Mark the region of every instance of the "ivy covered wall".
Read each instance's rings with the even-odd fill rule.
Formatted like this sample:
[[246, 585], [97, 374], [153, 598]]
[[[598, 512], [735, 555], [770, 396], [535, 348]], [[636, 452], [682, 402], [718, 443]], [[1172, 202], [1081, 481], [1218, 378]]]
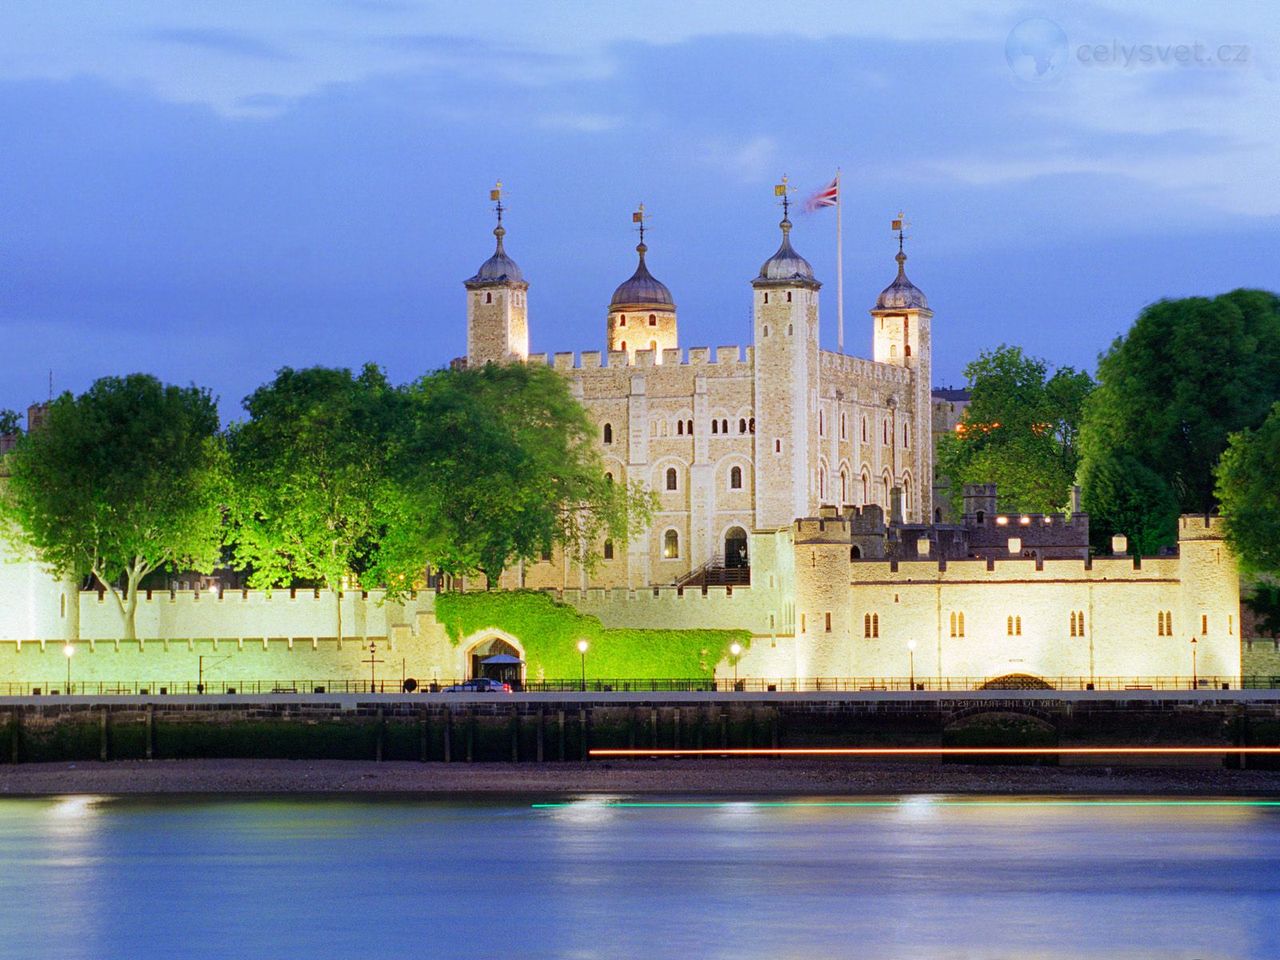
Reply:
[[730, 645], [736, 641], [746, 649], [752, 640], [750, 630], [694, 629], [677, 630], [604, 628], [597, 617], [584, 615], [544, 593], [532, 591], [494, 591], [488, 592], [440, 594], [436, 599], [435, 615], [455, 645], [485, 628], [499, 629], [519, 639], [525, 651], [527, 677], [532, 680], [574, 678], [581, 670], [577, 642], [582, 638], [589, 642], [586, 664], [588, 678], [711, 678], [718, 662], [730, 657]]

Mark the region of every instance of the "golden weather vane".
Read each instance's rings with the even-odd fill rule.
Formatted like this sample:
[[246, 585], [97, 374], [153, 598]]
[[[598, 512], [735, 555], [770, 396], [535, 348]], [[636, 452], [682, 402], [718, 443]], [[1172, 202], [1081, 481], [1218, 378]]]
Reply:
[[636, 210], [632, 215], [632, 222], [638, 225], [640, 243], [644, 244], [644, 236], [646, 221], [645, 211], [643, 202], [640, 202]]
[[784, 208], [784, 219], [788, 219], [789, 213], [789, 198], [788, 194], [790, 189], [788, 181], [788, 177], [784, 174], [781, 178], [781, 182], [775, 185], [774, 190], [774, 195], [783, 199], [781, 201]]

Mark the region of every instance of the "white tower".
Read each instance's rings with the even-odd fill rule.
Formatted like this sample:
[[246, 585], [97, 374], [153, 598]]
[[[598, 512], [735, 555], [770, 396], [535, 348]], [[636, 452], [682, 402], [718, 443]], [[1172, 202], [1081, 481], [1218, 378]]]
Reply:
[[518, 266], [505, 252], [503, 241], [506, 231], [502, 224], [501, 182], [489, 195], [496, 202], [497, 224], [494, 230], [497, 245], [494, 254], [482, 264], [476, 274], [463, 283], [467, 290], [467, 360], [469, 365], [482, 365], [489, 362], [501, 363], [526, 360], [528, 356], [527, 284]]

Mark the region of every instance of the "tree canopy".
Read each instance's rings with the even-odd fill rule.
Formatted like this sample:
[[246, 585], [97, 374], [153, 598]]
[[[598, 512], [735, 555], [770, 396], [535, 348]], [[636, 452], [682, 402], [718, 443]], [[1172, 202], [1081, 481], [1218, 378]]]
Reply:
[[[249, 420], [230, 426], [227, 439], [232, 479], [230, 502], [231, 531], [237, 565], [249, 571], [248, 581], [253, 587], [268, 588], [304, 581], [320, 582], [338, 594], [347, 578], [377, 564], [376, 553], [389, 516], [393, 515], [395, 490], [390, 481], [400, 419], [400, 395], [376, 366], [368, 365], [356, 376], [350, 370], [318, 367], [301, 370], [285, 368], [243, 401]], [[342, 634], [340, 599], [336, 609], [338, 636]]]
[[1251, 573], [1280, 576], [1280, 401], [1274, 405], [1265, 421], [1256, 430], [1245, 430], [1232, 435], [1217, 467], [1215, 492], [1223, 515], [1227, 538], [1243, 569]]
[[[1280, 297], [1260, 290], [1237, 290], [1211, 299], [1200, 297], [1161, 301], [1144, 309], [1128, 333], [1117, 339], [1099, 361], [1098, 388], [1087, 401], [1080, 440], [1085, 498], [1090, 505], [1092, 531], [1105, 540], [1115, 531], [1146, 543], [1173, 543], [1177, 512], [1211, 512], [1216, 505], [1214, 471], [1232, 433], [1257, 427], [1280, 396]], [[1136, 486], [1149, 483], [1152, 474], [1168, 487], [1164, 513], [1146, 515], [1143, 529], [1123, 528], [1125, 504], [1136, 499]], [[1131, 485], [1103, 465], [1107, 461], [1142, 465], [1146, 473], [1134, 473]]]
[[1043, 512], [1059, 511], [1067, 503], [1079, 460], [1077, 437], [1084, 403], [1094, 385], [1088, 374], [1063, 366], [1050, 375], [1046, 361], [1024, 355], [1020, 348], [1005, 345], [983, 353], [964, 370], [972, 398], [954, 433], [938, 438], [937, 474], [949, 479], [953, 508], [959, 513], [964, 483], [997, 483], [1001, 510]]
[[121, 612], [124, 638], [135, 638], [137, 589], [145, 575], [165, 567], [211, 571], [218, 559], [222, 536], [221, 505], [225, 491], [225, 463], [215, 402], [202, 388], [166, 385], [148, 374], [101, 378], [77, 398], [67, 392], [52, 402], [44, 427], [24, 436], [6, 460], [10, 476], [0, 499], [0, 517], [12, 538], [32, 551], [56, 575], [77, 578], [90, 573], [113, 598]]
[[20, 414], [13, 410], [9, 409], [0, 409], [0, 436], [7, 436], [21, 433], [21, 425], [22, 419]]
[[458, 575], [482, 572], [492, 587], [505, 569], [522, 560], [531, 561], [558, 545], [588, 568], [597, 561], [604, 538], [624, 542], [648, 522], [653, 499], [637, 487], [611, 482], [593, 443], [594, 429], [584, 408], [573, 397], [563, 376], [548, 368], [522, 364], [488, 364], [482, 367], [442, 370], [422, 378], [409, 388], [413, 425], [399, 466], [403, 502], [414, 521], [398, 526], [399, 537], [388, 543], [387, 557], [416, 556], [440, 570]]

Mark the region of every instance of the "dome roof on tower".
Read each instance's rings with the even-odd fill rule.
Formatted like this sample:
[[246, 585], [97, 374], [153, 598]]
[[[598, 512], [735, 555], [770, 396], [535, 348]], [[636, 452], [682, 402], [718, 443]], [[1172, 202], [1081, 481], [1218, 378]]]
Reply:
[[907, 257], [901, 249], [896, 257], [898, 264], [898, 274], [892, 283], [879, 294], [874, 309], [929, 309], [927, 299], [921, 290], [914, 285], [906, 276], [904, 267]]
[[756, 282], [775, 283], [816, 283], [812, 267], [809, 262], [797, 253], [792, 246], [789, 237], [791, 226], [789, 219], [784, 218], [780, 225], [782, 230], [782, 240], [779, 248], [762, 266]]
[[610, 307], [641, 305], [658, 305], [674, 307], [674, 300], [667, 286], [652, 276], [646, 267], [645, 256], [648, 247], [642, 242], [636, 248], [639, 255], [639, 261], [634, 274], [615, 289], [610, 302]]
[[468, 284], [525, 283], [520, 267], [506, 254], [503, 243], [505, 230], [500, 224], [494, 231], [496, 239], [496, 248], [494, 254], [482, 264], [475, 275], [465, 282]]

